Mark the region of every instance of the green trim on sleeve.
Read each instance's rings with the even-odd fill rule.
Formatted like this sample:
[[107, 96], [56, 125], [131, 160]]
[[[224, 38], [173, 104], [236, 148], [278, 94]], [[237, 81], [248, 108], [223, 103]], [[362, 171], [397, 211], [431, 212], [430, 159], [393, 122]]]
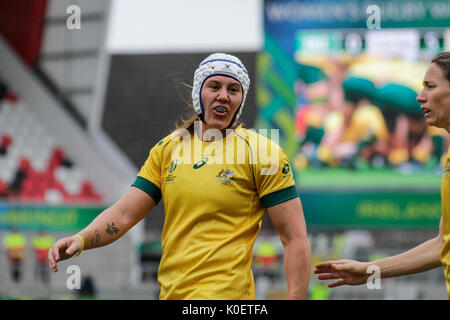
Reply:
[[145, 192], [150, 196], [152, 197], [156, 204], [160, 201], [162, 197], [160, 189], [151, 182], [148, 180], [139, 176], [138, 175], [135, 181], [132, 185], [133, 186], [138, 188]]
[[289, 187], [269, 194], [262, 197], [261, 200], [265, 208], [269, 208], [270, 207], [295, 198], [299, 196], [296, 189], [296, 185]]

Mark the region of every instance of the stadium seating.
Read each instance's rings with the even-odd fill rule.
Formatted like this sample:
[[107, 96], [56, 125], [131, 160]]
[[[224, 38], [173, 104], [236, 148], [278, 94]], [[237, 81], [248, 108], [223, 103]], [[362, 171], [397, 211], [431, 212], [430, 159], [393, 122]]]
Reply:
[[59, 204], [75, 203], [102, 203], [103, 197], [95, 188], [92, 182], [84, 176], [82, 168], [77, 167], [67, 155], [64, 148], [58, 145], [57, 138], [50, 134], [25, 106], [23, 101], [13, 92], [6, 91], [0, 104], [0, 200], [28, 203]]

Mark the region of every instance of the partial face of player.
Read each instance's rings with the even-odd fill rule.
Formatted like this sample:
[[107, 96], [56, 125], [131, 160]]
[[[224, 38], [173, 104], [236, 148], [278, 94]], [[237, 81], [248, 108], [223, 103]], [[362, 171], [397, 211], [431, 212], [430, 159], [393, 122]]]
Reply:
[[207, 128], [213, 128], [221, 130], [227, 128], [232, 120], [242, 101], [243, 97], [242, 87], [238, 81], [233, 78], [224, 76], [212, 76], [206, 80], [202, 88], [201, 97], [204, 109], [204, 118]]
[[422, 103], [421, 109], [424, 111], [427, 124], [430, 125], [446, 129], [450, 134], [450, 82], [445, 78], [443, 70], [439, 66], [432, 62], [426, 73], [423, 82], [424, 87], [417, 99], [418, 102]]

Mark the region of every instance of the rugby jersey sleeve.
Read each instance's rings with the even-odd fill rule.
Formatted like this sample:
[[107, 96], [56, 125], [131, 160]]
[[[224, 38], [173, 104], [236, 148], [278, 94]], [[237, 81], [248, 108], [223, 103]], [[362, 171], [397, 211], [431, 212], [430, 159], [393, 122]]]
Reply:
[[166, 137], [158, 142], [150, 151], [148, 157], [137, 175], [136, 179], [132, 185], [142, 190], [154, 199], [155, 203], [158, 203], [161, 199], [161, 183], [162, 179], [161, 174], [163, 148], [171, 139]]
[[[256, 164], [255, 180], [258, 193], [264, 207], [268, 208], [297, 197], [298, 195], [295, 183], [291, 166], [284, 150], [275, 143], [269, 140], [270, 146], [270, 162], [267, 156], [258, 155], [258, 161]], [[266, 158], [265, 160], [261, 158]]]

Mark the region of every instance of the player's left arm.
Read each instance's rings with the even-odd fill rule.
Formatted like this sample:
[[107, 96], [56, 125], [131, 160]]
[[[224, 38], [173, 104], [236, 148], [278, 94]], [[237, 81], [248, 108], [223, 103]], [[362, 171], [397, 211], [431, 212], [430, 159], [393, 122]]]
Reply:
[[300, 198], [297, 197], [292, 199], [270, 207], [267, 210], [274, 225], [278, 232], [285, 251], [284, 258], [284, 267], [286, 275], [288, 288], [288, 299], [306, 299], [310, 276], [311, 262], [311, 250], [307, 235], [306, 225]]

